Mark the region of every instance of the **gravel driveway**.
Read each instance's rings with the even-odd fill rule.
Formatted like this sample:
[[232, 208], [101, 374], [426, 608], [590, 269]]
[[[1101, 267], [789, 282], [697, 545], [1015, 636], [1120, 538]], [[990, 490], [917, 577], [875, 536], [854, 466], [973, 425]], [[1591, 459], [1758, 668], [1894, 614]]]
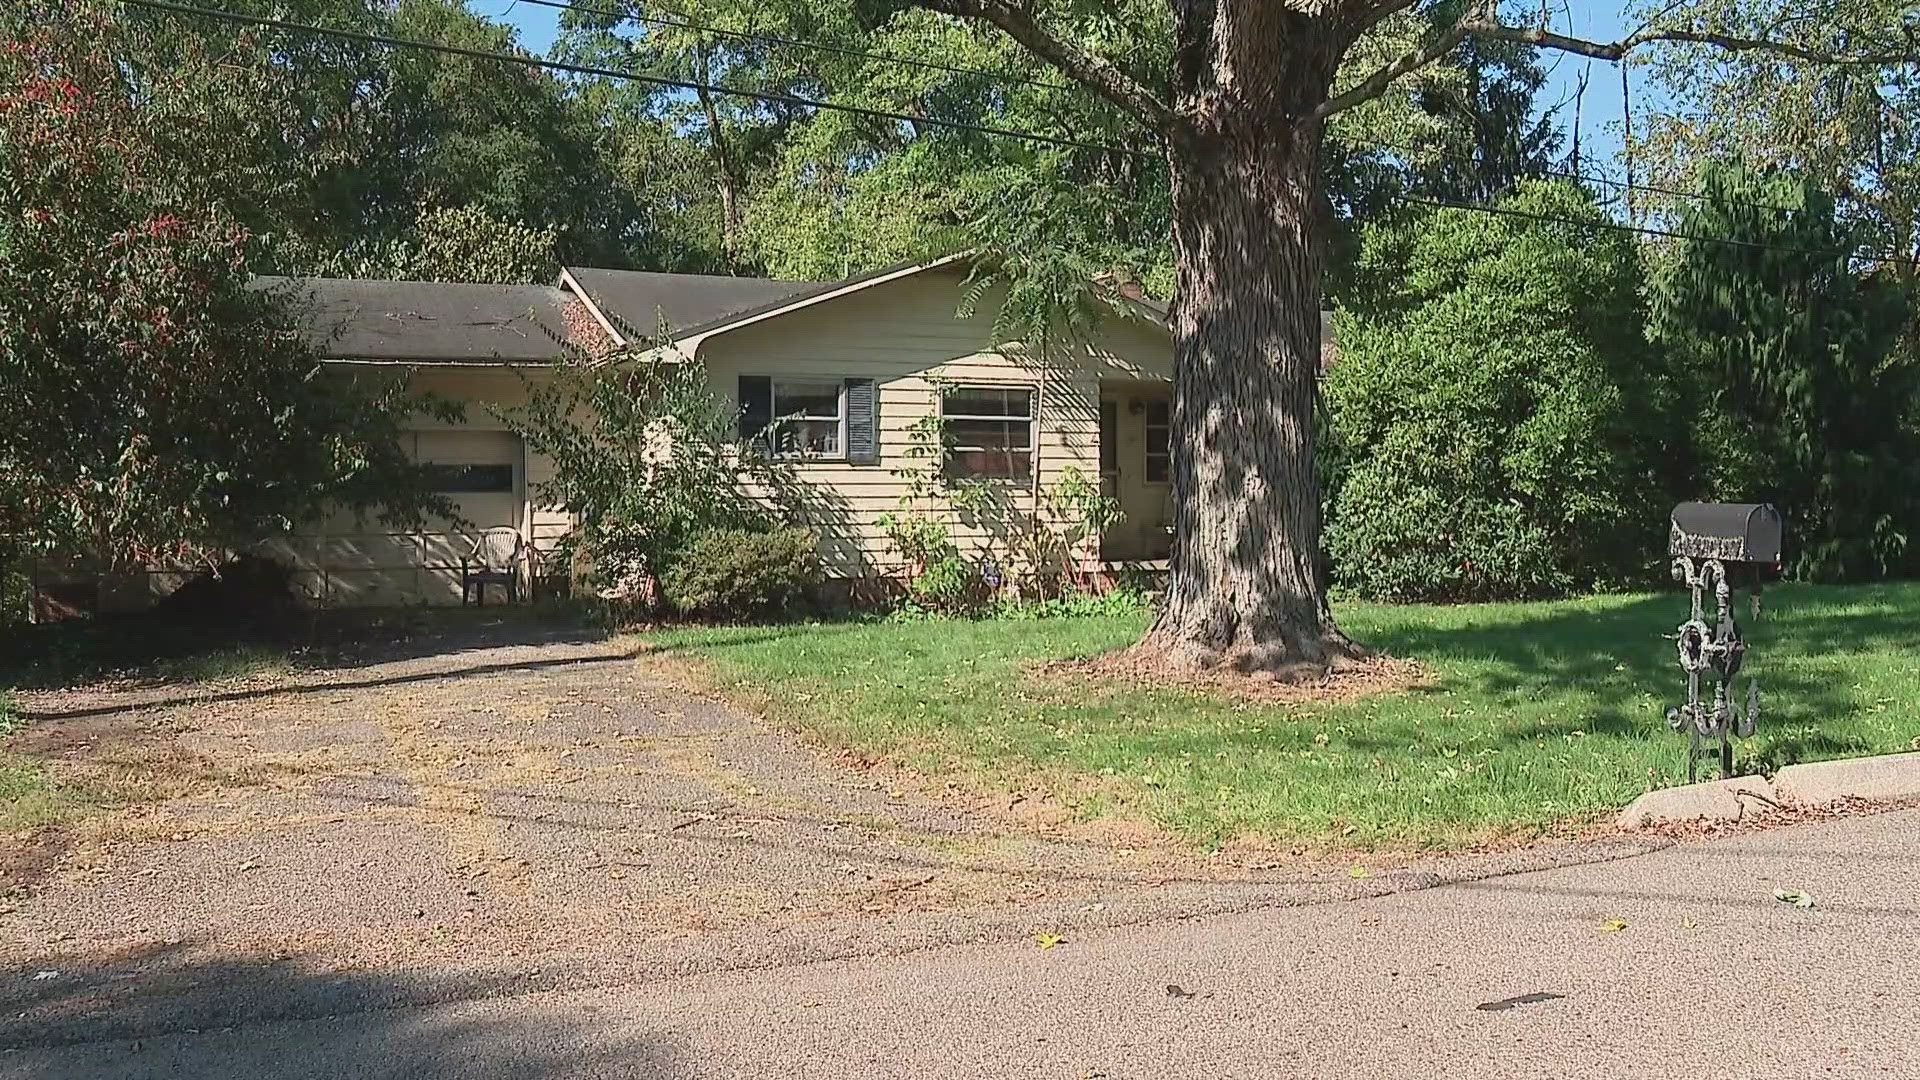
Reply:
[[47, 1044], [555, 988], [586, 987], [1215, 912], [1375, 895], [1523, 869], [1638, 854], [1665, 842], [1631, 837], [1376, 868], [1364, 879], [1337, 865], [1273, 853], [1227, 857], [1141, 840], [1104, 843], [1009, 815], [1009, 799], [896, 790], [886, 778], [815, 753], [769, 723], [741, 716], [688, 690], [672, 665], [637, 652], [634, 644], [494, 617], [355, 666], [218, 684], [69, 691], [24, 696], [31, 724], [12, 746], [71, 764], [138, 763], [156, 798], [85, 819], [12, 853], [0, 927], [0, 1044]]

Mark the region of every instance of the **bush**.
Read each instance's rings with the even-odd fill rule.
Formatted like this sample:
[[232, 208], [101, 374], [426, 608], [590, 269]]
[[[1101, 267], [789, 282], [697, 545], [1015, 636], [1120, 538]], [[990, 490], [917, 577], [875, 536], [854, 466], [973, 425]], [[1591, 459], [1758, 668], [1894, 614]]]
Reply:
[[765, 532], [720, 529], [700, 534], [676, 556], [662, 579], [663, 596], [674, 609], [689, 615], [732, 620], [783, 614], [814, 598], [824, 576], [817, 549], [818, 538], [812, 531], [797, 528]]
[[930, 563], [911, 580], [909, 590], [912, 601], [917, 607], [936, 614], [953, 615], [976, 615], [983, 611], [995, 592], [995, 585], [983, 572], [980, 566], [957, 555], [949, 555]]
[[297, 586], [293, 567], [259, 555], [241, 555], [198, 575], [159, 601], [152, 611], [156, 619], [181, 625], [259, 631], [283, 630], [290, 619], [305, 608], [304, 597]]
[[1324, 385], [1330, 414], [1327, 548], [1335, 582], [1344, 590], [1379, 599], [1448, 601], [1535, 597], [1644, 579], [1663, 562], [1665, 518], [1677, 486], [1671, 445], [1680, 429], [1671, 387], [1642, 333], [1638, 256], [1630, 240], [1596, 226], [1604, 219], [1583, 192], [1561, 185], [1526, 185], [1507, 205], [1570, 222], [1546, 222], [1446, 211], [1381, 226], [1366, 236], [1357, 309], [1342, 317], [1340, 358]]

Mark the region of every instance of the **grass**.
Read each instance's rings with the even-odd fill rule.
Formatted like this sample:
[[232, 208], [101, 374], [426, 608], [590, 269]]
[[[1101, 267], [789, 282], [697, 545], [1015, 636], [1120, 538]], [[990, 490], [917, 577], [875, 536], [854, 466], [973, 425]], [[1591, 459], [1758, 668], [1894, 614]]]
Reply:
[[44, 765], [27, 757], [0, 751], [0, 837], [6, 835], [55, 823], [66, 816], [71, 806], [70, 794], [52, 781]]
[[260, 644], [240, 644], [155, 661], [148, 669], [151, 677], [164, 682], [207, 682], [231, 680], [265, 674], [285, 673], [292, 666], [288, 651], [285, 647]]
[[[720, 690], [827, 743], [923, 772], [995, 784], [1040, 785], [1084, 816], [1141, 816], [1203, 844], [1247, 837], [1361, 847], [1448, 847], [1563, 830], [1605, 817], [1643, 790], [1685, 780], [1684, 738], [1667, 730], [1661, 714], [1685, 689], [1667, 635], [1686, 614], [1683, 595], [1610, 596], [1548, 603], [1444, 607], [1348, 605], [1338, 611], [1343, 627], [1365, 643], [1426, 662], [1436, 676], [1430, 687], [1342, 703], [1263, 705], [1174, 689], [1060, 684], [1029, 674], [1035, 661], [1089, 656], [1124, 645], [1140, 633], [1146, 616], [999, 622], [883, 623], [679, 630], [649, 637], [669, 654], [698, 660]], [[1797, 761], [1908, 750], [1920, 745], [1920, 583], [1851, 587], [1788, 586], [1768, 592], [1766, 616], [1748, 625], [1751, 666], [1768, 698], [1757, 736], [1738, 745], [1738, 770], [1768, 772]]]

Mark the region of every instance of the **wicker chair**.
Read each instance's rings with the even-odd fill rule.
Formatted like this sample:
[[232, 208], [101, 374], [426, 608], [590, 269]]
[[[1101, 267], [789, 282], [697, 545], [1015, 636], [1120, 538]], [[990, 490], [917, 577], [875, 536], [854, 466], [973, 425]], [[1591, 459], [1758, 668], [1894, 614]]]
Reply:
[[521, 592], [521, 581], [527, 560], [527, 548], [523, 537], [517, 529], [510, 527], [496, 527], [484, 530], [477, 535], [470, 550], [462, 559], [462, 602], [484, 607], [486, 587], [490, 584], [503, 585], [509, 603], [519, 602]]

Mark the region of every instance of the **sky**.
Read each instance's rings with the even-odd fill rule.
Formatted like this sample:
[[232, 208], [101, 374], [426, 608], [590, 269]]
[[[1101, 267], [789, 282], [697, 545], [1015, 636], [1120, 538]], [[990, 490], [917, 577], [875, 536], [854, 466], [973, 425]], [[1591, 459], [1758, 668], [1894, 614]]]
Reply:
[[[1549, 80], [1538, 99], [1543, 108], [1564, 102], [1560, 122], [1563, 129], [1572, 125], [1573, 101], [1583, 70], [1588, 75], [1588, 86], [1581, 104], [1582, 171], [1605, 171], [1620, 150], [1624, 99], [1619, 70], [1615, 65], [1568, 54], [1542, 52], [1542, 61], [1550, 70]], [[1608, 0], [1566, 0], [1553, 28], [1577, 37], [1609, 41], [1625, 36], [1635, 25], [1630, 15], [1640, 4]], [[545, 54], [556, 36], [560, 12], [554, 8], [503, 0], [466, 0], [472, 11], [517, 28], [521, 45], [536, 54]], [[1644, 69], [1630, 68], [1631, 90], [1636, 103], [1648, 94]]]

